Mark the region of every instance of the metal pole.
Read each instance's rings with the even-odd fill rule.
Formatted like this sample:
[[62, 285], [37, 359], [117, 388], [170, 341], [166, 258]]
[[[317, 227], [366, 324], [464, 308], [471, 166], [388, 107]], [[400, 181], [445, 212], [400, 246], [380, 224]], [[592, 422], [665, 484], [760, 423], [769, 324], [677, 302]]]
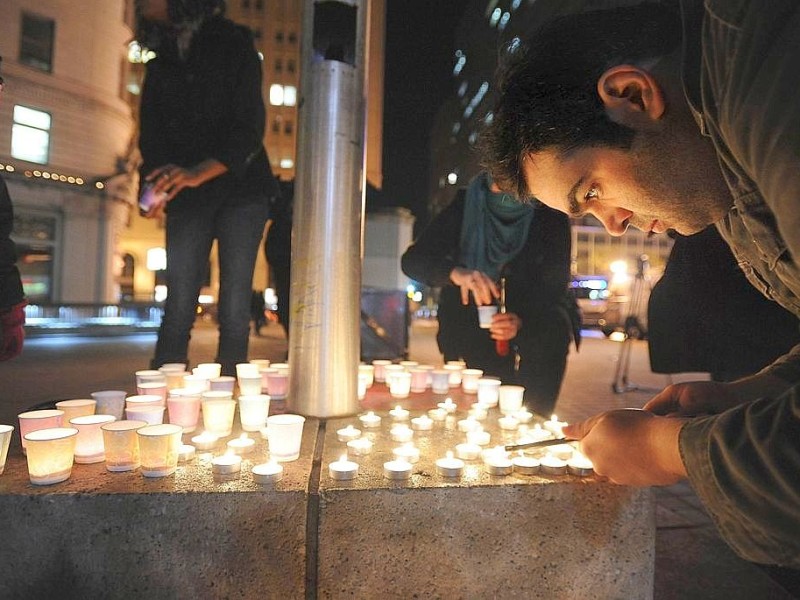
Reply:
[[288, 405], [292, 411], [309, 416], [324, 418], [355, 414], [359, 408], [357, 396], [357, 366], [360, 354], [360, 305], [362, 238], [365, 185], [364, 131], [365, 127], [365, 56], [368, 0], [307, 0], [304, 7], [303, 40], [296, 180], [294, 202], [290, 307], [291, 312], [289, 360], [291, 366]]

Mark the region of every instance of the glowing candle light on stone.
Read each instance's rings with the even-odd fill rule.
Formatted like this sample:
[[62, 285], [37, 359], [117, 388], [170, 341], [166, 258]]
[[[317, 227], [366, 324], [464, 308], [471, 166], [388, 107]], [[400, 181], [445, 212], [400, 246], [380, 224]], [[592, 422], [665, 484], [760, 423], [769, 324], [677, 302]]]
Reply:
[[408, 410], [404, 409], [398, 404], [395, 408], [389, 411], [389, 415], [396, 421], [403, 421], [408, 420], [410, 413]]
[[376, 428], [380, 427], [382, 419], [380, 416], [369, 410], [365, 415], [361, 415], [359, 419], [363, 427], [368, 428]]
[[448, 397], [444, 401], [437, 404], [438, 408], [443, 409], [448, 413], [452, 413], [456, 412], [457, 408], [457, 403], [453, 402], [452, 398]]
[[397, 460], [388, 461], [383, 464], [383, 473], [385, 478], [392, 480], [406, 480], [410, 478], [412, 471], [412, 465], [407, 461], [400, 459], [395, 459]]
[[337, 439], [342, 442], [348, 442], [356, 439], [361, 436], [361, 431], [351, 425], [348, 425], [345, 427], [337, 430]]
[[549, 431], [556, 437], [562, 437], [563, 435], [562, 428], [569, 424], [566, 422], [559, 421], [557, 415], [553, 414], [549, 420], [545, 421], [543, 425], [544, 429]]
[[277, 461], [271, 460], [269, 462], [256, 465], [252, 468], [252, 476], [255, 483], [264, 485], [278, 482], [282, 479], [284, 470], [282, 466]]
[[586, 456], [579, 452], [575, 451], [572, 456], [567, 462], [567, 469], [570, 474], [581, 477], [585, 477], [593, 474], [593, 464]]
[[566, 462], [559, 458], [548, 453], [540, 461], [540, 470], [542, 474], [549, 475], [562, 475], [566, 474]]
[[437, 460], [436, 463], [437, 472], [444, 477], [460, 477], [463, 471], [465, 464], [463, 460], [458, 458], [455, 458], [452, 451], [447, 451], [446, 456]]
[[229, 475], [239, 473], [241, 469], [242, 457], [229, 450], [226, 454], [216, 457], [212, 460], [212, 473], [216, 475]]
[[397, 459], [401, 459], [413, 464], [419, 461], [420, 457], [420, 452], [418, 448], [413, 445], [413, 443], [407, 443], [402, 446], [398, 447], [393, 450], [393, 456]]
[[420, 431], [428, 431], [432, 429], [433, 425], [433, 421], [428, 415], [422, 415], [411, 419], [411, 426], [413, 430]]
[[231, 440], [227, 442], [227, 447], [237, 455], [241, 455], [249, 453], [255, 448], [255, 441], [248, 436], [247, 433], [242, 433], [240, 437]]
[[344, 454], [336, 461], [329, 464], [329, 475], [331, 479], [341, 481], [354, 479], [358, 473], [359, 467], [358, 463], [348, 460], [347, 454]]
[[348, 452], [352, 453], [353, 455], [360, 456], [366, 455], [372, 452], [373, 446], [373, 442], [366, 438], [360, 438], [347, 442]]
[[191, 438], [191, 443], [195, 446], [197, 450], [204, 451], [210, 451], [217, 447], [219, 440], [218, 436], [209, 432], [204, 432]]
[[533, 475], [538, 473], [540, 468], [540, 462], [538, 459], [524, 455], [524, 454], [521, 450], [518, 455], [512, 458], [513, 469], [515, 473], [523, 475]]

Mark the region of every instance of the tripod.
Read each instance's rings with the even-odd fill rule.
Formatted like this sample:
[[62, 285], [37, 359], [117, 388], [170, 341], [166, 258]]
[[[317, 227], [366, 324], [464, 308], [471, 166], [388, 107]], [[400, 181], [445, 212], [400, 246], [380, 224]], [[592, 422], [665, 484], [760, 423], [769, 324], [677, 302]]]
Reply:
[[643, 317], [647, 307], [644, 297], [645, 286], [649, 286], [649, 280], [647, 273], [649, 266], [649, 257], [644, 253], [637, 258], [637, 272], [631, 288], [631, 297], [624, 323], [624, 331], [625, 337], [622, 343], [613, 381], [612, 388], [615, 393], [619, 394], [631, 391], [656, 391], [642, 388], [628, 381], [628, 375], [632, 350], [633, 339], [643, 339], [647, 332], [643, 324]]

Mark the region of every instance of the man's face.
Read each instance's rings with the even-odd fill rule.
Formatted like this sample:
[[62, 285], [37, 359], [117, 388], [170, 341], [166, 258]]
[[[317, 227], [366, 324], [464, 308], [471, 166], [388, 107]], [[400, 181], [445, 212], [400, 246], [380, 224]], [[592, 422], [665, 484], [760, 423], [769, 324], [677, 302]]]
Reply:
[[640, 133], [631, 150], [602, 147], [586, 147], [565, 155], [551, 149], [528, 155], [523, 161], [523, 172], [529, 193], [547, 205], [575, 217], [590, 214], [601, 221], [610, 234], [620, 236], [631, 225], [645, 232], [661, 233], [671, 228], [685, 235], [696, 233], [723, 217], [731, 204], [731, 196], [720, 184], [720, 172], [716, 165], [701, 167], [692, 164], [674, 148], [670, 149], [651, 136]]

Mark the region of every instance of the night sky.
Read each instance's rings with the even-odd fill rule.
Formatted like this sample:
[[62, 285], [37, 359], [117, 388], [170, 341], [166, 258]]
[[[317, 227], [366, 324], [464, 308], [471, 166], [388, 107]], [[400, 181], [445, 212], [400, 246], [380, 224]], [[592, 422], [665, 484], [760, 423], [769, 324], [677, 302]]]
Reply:
[[383, 204], [408, 207], [421, 219], [425, 219], [430, 171], [430, 155], [429, 136], [435, 113], [446, 96], [454, 91], [452, 76], [454, 44], [453, 39], [454, 31], [467, 3], [463, 0], [387, 0], [385, 64], [384, 137], [383, 165], [384, 171]]

